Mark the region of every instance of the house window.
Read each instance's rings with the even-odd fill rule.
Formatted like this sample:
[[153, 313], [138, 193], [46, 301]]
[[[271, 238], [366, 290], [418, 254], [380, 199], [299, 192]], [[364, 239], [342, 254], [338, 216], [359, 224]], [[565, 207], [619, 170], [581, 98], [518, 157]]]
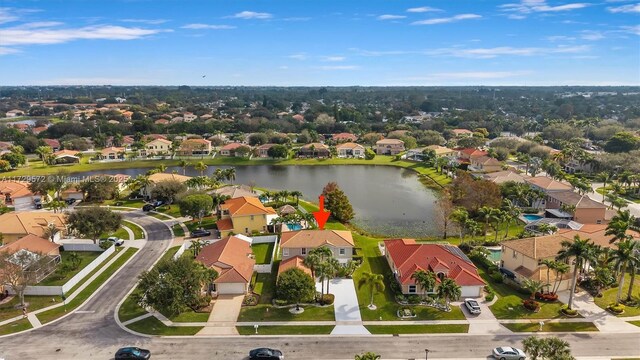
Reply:
[[289, 256], [289, 249], [287, 248], [283, 248], [283, 256]]
[[249, 229], [247, 228], [245, 228], [245, 233], [249, 234], [247, 233], [249, 233]]
[[513, 258], [517, 258], [517, 254], [515, 250], [512, 250], [512, 256]]
[[302, 255], [306, 255], [307, 253], [307, 249], [305, 248], [301, 248], [301, 253]]
[[415, 285], [409, 285], [408, 288], [408, 293], [415, 294], [417, 291], [417, 286]]
[[601, 224], [602, 222], [603, 221], [599, 219], [597, 220], [596, 221], [597, 224]]
[[251, 215], [250, 218], [251, 221], [255, 220], [254, 219], [254, 215]]
[[346, 253], [346, 249], [344, 248], [340, 248], [339, 251], [339, 255], [345, 255]]

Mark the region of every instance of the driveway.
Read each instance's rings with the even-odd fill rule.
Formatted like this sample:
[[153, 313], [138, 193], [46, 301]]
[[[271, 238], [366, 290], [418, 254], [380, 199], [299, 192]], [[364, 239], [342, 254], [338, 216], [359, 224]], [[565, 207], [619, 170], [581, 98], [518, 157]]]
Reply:
[[239, 315], [244, 297], [244, 295], [219, 295], [215, 302], [206, 326], [197, 334], [198, 336], [211, 335], [238, 335], [237, 331], [235, 327], [236, 322]]
[[[333, 335], [342, 334], [370, 334], [363, 325], [354, 283], [352, 279], [334, 279], [330, 281], [330, 293], [335, 295], [334, 306], [336, 325], [331, 334]], [[321, 290], [321, 283], [316, 283], [317, 290]]]
[[508, 334], [512, 332], [499, 323], [499, 322], [490, 310], [487, 302], [476, 299], [478, 302], [481, 309], [481, 313], [477, 315], [471, 314], [463, 302], [459, 302], [452, 303], [452, 306], [459, 306], [469, 323], [469, 333], [484, 334]]

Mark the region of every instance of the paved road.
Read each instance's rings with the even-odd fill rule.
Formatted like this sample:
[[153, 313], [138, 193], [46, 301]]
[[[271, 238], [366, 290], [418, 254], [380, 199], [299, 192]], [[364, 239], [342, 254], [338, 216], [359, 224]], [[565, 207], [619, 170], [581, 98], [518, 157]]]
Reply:
[[[260, 346], [280, 347], [289, 359], [353, 359], [353, 354], [370, 351], [382, 354], [384, 359], [423, 359], [425, 347], [431, 349], [430, 358], [447, 358], [458, 359], [487, 357], [491, 348], [502, 345], [520, 345], [522, 335], [458, 335], [404, 336], [400, 337], [382, 336], [355, 337], [345, 336], [252, 338], [248, 337], [202, 338], [150, 338], [134, 336], [118, 327], [114, 320], [114, 308], [134, 284], [139, 273], [149, 267], [170, 243], [170, 233], [167, 227], [156, 219], [137, 213], [127, 213], [125, 217], [132, 218], [146, 229], [149, 240], [134, 259], [88, 303], [80, 309], [90, 313], [73, 314], [61, 321], [24, 334], [0, 339], [0, 356], [8, 360], [49, 359], [111, 359], [117, 347], [128, 345], [135, 345], [151, 349], [155, 359], [244, 359], [249, 349]], [[640, 357], [640, 343], [637, 334], [614, 334], [595, 333], [559, 335], [570, 343], [576, 356], [629, 356]]]

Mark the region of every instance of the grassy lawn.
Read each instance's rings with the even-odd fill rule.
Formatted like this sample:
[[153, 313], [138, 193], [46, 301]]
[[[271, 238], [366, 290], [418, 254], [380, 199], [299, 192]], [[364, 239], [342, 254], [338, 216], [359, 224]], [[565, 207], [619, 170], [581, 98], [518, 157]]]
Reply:
[[[618, 287], [614, 287], [603, 291], [603, 296], [599, 298], [595, 297], [595, 303], [602, 308], [606, 309], [608, 305], [615, 302], [618, 289]], [[616, 316], [625, 317], [636, 316], [640, 315], [640, 306], [625, 306], [625, 310], [623, 314]], [[636, 303], [640, 303], [639, 298], [640, 300], [640, 276], [636, 276], [633, 289], [632, 298]], [[626, 298], [631, 280], [630, 274], [627, 273], [625, 277], [625, 283], [622, 290], [622, 294], [621, 298], [626, 300]]]
[[118, 203], [120, 207], [125, 207], [142, 208], [145, 202], [141, 199], [137, 199], [133, 200], [129, 199], [114, 199], [110, 200], [105, 200], [102, 205], [117, 206], [114, 204]]
[[[138, 225], [134, 223], [127, 221], [123, 221], [126, 226], [132, 231], [134, 235], [134, 239], [144, 239], [144, 233], [141, 227]], [[128, 235], [127, 237], [124, 239], [128, 239]]]
[[467, 333], [469, 328], [469, 324], [439, 324], [437, 325], [366, 325], [367, 330], [372, 334], [414, 334], [437, 333]]
[[63, 264], [70, 264], [69, 256], [73, 252], [65, 251], [60, 251], [61, 259], [61, 263], [57, 266], [56, 270], [46, 278], [41, 281], [38, 285], [43, 286], [59, 286], [64, 284], [99, 256], [102, 252], [90, 252], [80, 251], [74, 252], [80, 257], [80, 263], [76, 270], [63, 271]]
[[207, 217], [203, 218], [201, 225], [198, 220], [192, 220], [184, 223], [190, 231], [192, 231], [196, 229], [201, 227], [204, 229], [211, 229], [215, 228], [217, 218], [213, 216], [209, 217]]
[[[330, 334], [334, 327], [333, 325], [326, 325], [322, 326], [260, 326], [258, 329], [258, 335], [311, 335], [318, 334], [325, 335]], [[237, 326], [238, 333], [241, 335], [256, 335], [254, 326]]]
[[114, 236], [120, 238], [120, 239], [129, 240], [129, 235], [127, 231], [121, 226], [119, 229], [114, 232], [101, 234], [100, 239], [105, 239], [111, 236]]
[[251, 246], [254, 256], [255, 256], [256, 264], [269, 264], [271, 261], [271, 257], [275, 245], [272, 241], [271, 243], [267, 243], [255, 244]]
[[192, 310], [189, 310], [172, 317], [168, 317], [171, 321], [176, 322], [207, 322], [210, 314], [209, 312], [196, 312]]
[[184, 230], [180, 224], [176, 224], [172, 226], [172, 229], [175, 237], [184, 237], [185, 235], [185, 234]]
[[[558, 322], [552, 323], [547, 322], [543, 326], [542, 332], [592, 332], [599, 331], [595, 325], [591, 322]], [[502, 325], [514, 332], [538, 332], [540, 328], [538, 322], [532, 322], [530, 323], [502, 323]]]
[[121, 322], [124, 322], [135, 318], [143, 315], [147, 313], [147, 311], [139, 305], [133, 300], [132, 293], [125, 300], [120, 307], [118, 313], [118, 317]]
[[174, 217], [181, 217], [179, 206], [176, 204], [173, 204], [169, 205], [165, 205], [158, 208], [155, 211]]
[[302, 314], [295, 315], [290, 313], [288, 308], [276, 308], [272, 306], [264, 304], [260, 304], [255, 306], [242, 307], [238, 320], [240, 322], [280, 321], [334, 321], [335, 319], [333, 306], [322, 307], [308, 306], [303, 306], [304, 310]]
[[273, 267], [271, 273], [254, 273], [253, 292], [260, 295], [260, 304], [270, 304], [273, 298], [275, 293], [276, 279], [278, 266], [275, 263]]
[[[33, 312], [33, 311], [47, 307], [53, 305], [62, 301], [60, 296], [25, 296], [25, 302], [29, 304], [27, 308], [29, 312]], [[19, 304], [18, 297], [13, 297], [10, 301], [0, 305], [0, 321], [6, 320], [23, 314], [21, 308], [15, 308], [15, 306]], [[54, 298], [56, 302], [51, 302], [52, 298]]]
[[640, 321], [629, 321], [630, 324], [640, 327]]
[[177, 335], [194, 335], [204, 327], [170, 327], [166, 326], [159, 320], [153, 316], [146, 318], [128, 325], [127, 327], [132, 330], [140, 333], [152, 335], [174, 336]]
[[181, 246], [176, 246], [169, 248], [162, 256], [160, 260], [160, 261], [168, 259], [172, 259], [175, 254], [176, 254], [180, 247]]
[[52, 309], [44, 312], [37, 315], [38, 319], [44, 324], [54, 320], [62, 316], [66, 313], [65, 310], [70, 311], [78, 307], [104, 283], [130, 258], [139, 250], [132, 248], [128, 248], [122, 255], [99, 275], [71, 301], [67, 302], [66, 306]]
[[2, 335], [6, 335], [30, 329], [32, 328], [32, 326], [28, 319], [22, 319], [2, 326], [0, 326], [0, 336]]
[[145, 213], [148, 215], [158, 219], [162, 221], [168, 220], [172, 219], [171, 218], [164, 214], [150, 211], [150, 212]]

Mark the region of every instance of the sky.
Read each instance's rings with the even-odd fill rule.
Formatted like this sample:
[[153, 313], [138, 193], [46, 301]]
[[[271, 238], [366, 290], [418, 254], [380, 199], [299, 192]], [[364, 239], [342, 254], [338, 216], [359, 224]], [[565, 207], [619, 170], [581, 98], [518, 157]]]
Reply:
[[442, 1], [388, 0], [21, 0], [0, 0], [0, 85], [140, 85], [351, 86], [518, 85], [640, 85], [640, 2], [625, 0], [448, 0]]

